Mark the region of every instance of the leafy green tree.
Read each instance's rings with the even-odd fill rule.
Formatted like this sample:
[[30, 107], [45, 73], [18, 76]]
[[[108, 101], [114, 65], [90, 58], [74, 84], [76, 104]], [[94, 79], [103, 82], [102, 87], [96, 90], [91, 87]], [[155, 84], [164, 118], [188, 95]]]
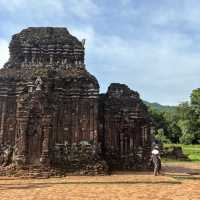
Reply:
[[200, 141], [200, 88], [196, 88], [198, 89], [193, 90], [191, 96], [191, 111], [189, 115], [190, 124], [190, 128], [192, 132], [194, 135], [193, 143], [199, 143]]
[[155, 109], [149, 109], [150, 113], [154, 123], [155, 127], [155, 138], [159, 140], [161, 142], [167, 141], [165, 142], [170, 143], [171, 143], [170, 139], [168, 137], [169, 133], [168, 132], [168, 125], [164, 116], [164, 112], [161, 112]]
[[190, 99], [191, 97], [191, 105], [195, 105], [200, 106], [200, 88], [195, 89], [193, 90]]
[[191, 127], [190, 121], [186, 119], [187, 120], [179, 120], [178, 125], [180, 127], [182, 134], [182, 136], [180, 138], [180, 143], [185, 144], [192, 144], [195, 137], [194, 138], [194, 134], [195, 133], [191, 132], [190, 125]]
[[176, 110], [172, 111], [168, 111], [164, 113], [164, 118], [166, 123], [167, 129], [166, 133], [165, 134], [171, 141], [173, 143], [179, 143], [179, 139], [181, 136], [182, 135], [180, 127], [177, 124], [178, 120], [179, 120]]
[[172, 142], [166, 137], [163, 129], [159, 129], [158, 128], [157, 133], [155, 136], [156, 140], [157, 140], [162, 143], [168, 143], [168, 144]]
[[[174, 143], [195, 144], [199, 144], [200, 142], [200, 88], [196, 88], [198, 89], [193, 90], [190, 97], [190, 103], [188, 102], [184, 102], [179, 105], [176, 107], [163, 106], [155, 107], [155, 103], [152, 107], [150, 103], [149, 105], [151, 106], [149, 110], [155, 125], [155, 134], [156, 138], [160, 138], [161, 141], [166, 142], [170, 142], [167, 140], [169, 140]], [[162, 109], [159, 108], [161, 107]]]
[[185, 101], [187, 102], [183, 102], [177, 106], [174, 113], [175, 113], [176, 117], [177, 120], [182, 119], [188, 119], [189, 114], [190, 116], [191, 111], [191, 107], [189, 103], [190, 102]]

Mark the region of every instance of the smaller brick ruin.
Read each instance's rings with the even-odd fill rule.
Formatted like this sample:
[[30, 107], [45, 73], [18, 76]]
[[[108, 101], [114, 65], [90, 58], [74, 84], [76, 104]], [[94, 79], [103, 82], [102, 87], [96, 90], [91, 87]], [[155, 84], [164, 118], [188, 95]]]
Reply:
[[75, 173], [88, 175], [103, 174], [108, 173], [109, 170], [132, 169], [147, 169], [148, 160], [150, 155], [151, 145], [151, 132], [152, 124], [146, 106], [144, 105], [137, 92], [133, 91], [123, 84], [114, 83], [110, 85], [106, 94], [99, 94], [99, 85], [97, 79], [87, 71], [84, 62], [84, 40], [80, 41], [69, 33], [66, 28], [38, 27], [25, 29], [13, 36], [9, 47], [10, 51], [10, 59], [0, 71], [0, 174], [17, 174], [21, 169], [29, 172], [37, 169], [40, 173], [44, 172], [54, 175], [56, 170], [64, 173]]
[[102, 137], [103, 144], [103, 150], [105, 158], [107, 162], [112, 169], [144, 169], [148, 163], [150, 148], [151, 150], [151, 122], [149, 118], [146, 106], [144, 105], [137, 92], [133, 91], [123, 84], [114, 83], [110, 85], [106, 94], [101, 94], [99, 99], [100, 123], [100, 130], [99, 132]]

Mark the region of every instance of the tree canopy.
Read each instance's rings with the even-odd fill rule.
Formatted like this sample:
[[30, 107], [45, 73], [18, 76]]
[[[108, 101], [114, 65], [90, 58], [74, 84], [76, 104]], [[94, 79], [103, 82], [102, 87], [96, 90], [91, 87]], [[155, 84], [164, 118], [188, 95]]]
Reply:
[[197, 88], [192, 91], [190, 98], [190, 102], [184, 102], [180, 104], [177, 106], [163, 106], [159, 104], [155, 103], [151, 104], [152, 103], [145, 102], [148, 107], [149, 107], [149, 111], [154, 122], [155, 126], [155, 133], [156, 139], [160, 140], [161, 142], [168, 143], [172, 143], [195, 144], [199, 144], [200, 142], [200, 88]]

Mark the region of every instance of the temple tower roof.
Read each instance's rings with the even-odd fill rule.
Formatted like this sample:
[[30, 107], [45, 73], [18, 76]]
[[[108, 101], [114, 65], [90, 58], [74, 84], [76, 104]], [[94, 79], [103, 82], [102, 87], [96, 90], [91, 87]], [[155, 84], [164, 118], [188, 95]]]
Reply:
[[10, 57], [9, 61], [5, 65], [5, 67], [12, 67], [27, 66], [31, 67], [42, 66], [49, 66], [66, 68], [75, 67], [84, 67], [84, 44], [85, 40], [79, 41], [76, 37], [72, 36], [66, 28], [44, 27], [31, 27], [21, 31], [21, 32], [16, 34], [12, 36], [11, 42], [9, 46], [10, 53]]

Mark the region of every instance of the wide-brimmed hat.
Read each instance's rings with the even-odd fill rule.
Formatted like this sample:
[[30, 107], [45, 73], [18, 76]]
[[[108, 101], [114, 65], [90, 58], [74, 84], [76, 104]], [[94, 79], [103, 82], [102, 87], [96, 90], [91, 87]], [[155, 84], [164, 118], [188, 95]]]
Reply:
[[159, 146], [157, 145], [155, 145], [153, 149], [155, 149], [159, 150]]

